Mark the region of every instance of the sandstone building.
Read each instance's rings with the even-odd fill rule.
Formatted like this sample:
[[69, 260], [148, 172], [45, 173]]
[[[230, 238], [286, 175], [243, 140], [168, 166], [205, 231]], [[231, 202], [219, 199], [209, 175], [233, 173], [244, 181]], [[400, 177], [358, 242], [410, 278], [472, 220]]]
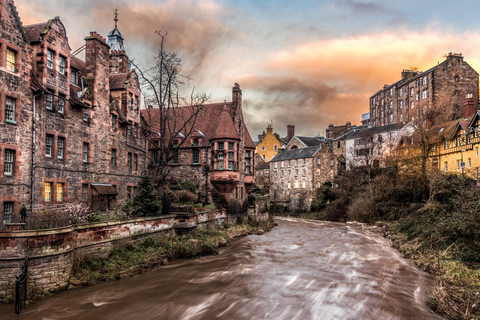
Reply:
[[0, 7], [0, 80], [0, 170], [0, 209], [3, 223], [16, 220], [22, 207], [26, 208], [30, 217], [40, 211], [60, 212], [68, 210], [73, 205], [87, 200], [98, 209], [125, 202], [133, 193], [141, 171], [145, 166], [145, 145], [139, 130], [140, 116], [139, 110], [140, 92], [138, 78], [134, 71], [128, 69], [128, 59], [123, 46], [123, 38], [116, 25], [108, 41], [94, 31], [85, 38], [85, 62], [72, 53], [64, 25], [58, 17], [33, 25], [23, 26], [12, 0], [5, 0]]
[[[222, 195], [230, 203], [245, 203], [248, 192], [255, 184], [254, 165], [255, 145], [244, 122], [242, 106], [242, 91], [239, 85], [235, 84], [232, 90], [232, 102], [204, 104], [196, 111], [190, 106], [177, 107], [170, 109], [176, 115], [168, 117], [167, 126], [172, 128], [176, 127], [187, 128], [186, 132], [174, 132], [173, 148], [177, 151], [175, 156], [168, 165], [168, 185], [173, 189], [177, 183], [185, 179], [193, 181], [197, 186], [199, 195], [202, 200], [209, 202], [218, 194]], [[148, 153], [148, 167], [155, 176], [159, 149], [157, 143], [161, 120], [160, 108], [148, 108], [141, 110], [149, 138]], [[190, 115], [193, 112], [199, 112], [194, 121]], [[177, 123], [185, 121], [193, 121], [187, 126]]]
[[370, 98], [370, 122], [373, 127], [409, 122], [418, 118], [432, 109], [442, 110], [450, 119], [455, 119], [463, 116], [463, 101], [467, 95], [475, 97], [474, 110], [478, 109], [479, 80], [477, 72], [466, 62], [461, 54], [449, 53], [444, 61], [424, 72], [420, 72], [413, 70], [403, 70], [400, 80], [390, 85], [386, 85]]
[[272, 125], [268, 125], [266, 131], [267, 132], [263, 131], [263, 133], [258, 135], [258, 141], [256, 144], [256, 153], [259, 154], [262, 159], [267, 162], [275, 156], [275, 155], [283, 150], [294, 135], [295, 125], [287, 125], [287, 137], [284, 139], [281, 138], [279, 134], [273, 131]]

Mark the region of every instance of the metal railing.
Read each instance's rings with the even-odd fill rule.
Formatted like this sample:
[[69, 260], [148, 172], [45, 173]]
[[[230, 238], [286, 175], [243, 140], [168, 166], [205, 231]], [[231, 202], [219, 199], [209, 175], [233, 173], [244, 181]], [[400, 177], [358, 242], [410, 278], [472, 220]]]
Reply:
[[27, 238], [27, 242], [26, 255], [24, 263], [22, 268], [20, 274], [16, 276], [15, 283], [15, 313], [20, 315], [21, 310], [25, 308], [26, 304], [27, 296], [27, 287], [28, 265], [28, 236]]

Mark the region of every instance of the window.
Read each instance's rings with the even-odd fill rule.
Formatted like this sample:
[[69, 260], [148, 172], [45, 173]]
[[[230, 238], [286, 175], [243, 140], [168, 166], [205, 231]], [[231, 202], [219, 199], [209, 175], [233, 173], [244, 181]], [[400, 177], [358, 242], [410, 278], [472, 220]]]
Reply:
[[414, 102], [412, 100], [411, 105], [411, 109], [414, 109]]
[[422, 82], [423, 85], [427, 85], [427, 77], [425, 77], [427, 76], [423, 77]]
[[383, 139], [382, 134], [379, 134], [378, 137], [378, 142], [383, 142]]
[[127, 156], [127, 168], [130, 169], [132, 168], [131, 164], [132, 160], [132, 153], [129, 152]]
[[278, 150], [278, 146], [276, 145], [274, 145], [274, 151], [277, 151]]
[[131, 200], [132, 194], [132, 188], [131, 186], [127, 186], [127, 200]]
[[192, 164], [199, 164], [199, 149], [193, 149], [192, 152]]
[[129, 96], [128, 102], [128, 106], [130, 110], [132, 108], [132, 104], [133, 96], [131, 93]]
[[58, 137], [57, 142], [57, 158], [60, 159], [64, 159], [64, 154], [65, 138], [61, 137]]
[[44, 185], [44, 201], [51, 201], [51, 183], [49, 182], [45, 182]]
[[224, 170], [224, 165], [223, 161], [219, 161], [217, 164], [217, 169], [220, 170]]
[[89, 113], [88, 108], [83, 108], [83, 120], [84, 122], [88, 122], [89, 118]]
[[112, 115], [112, 130], [115, 131], [116, 129], [117, 117], [116, 115]]
[[395, 138], [395, 134], [396, 133], [392, 132], [390, 134], [390, 140], [393, 140]]
[[393, 114], [391, 114], [390, 117], [390, 123], [394, 122], [393, 121]]
[[5, 110], [5, 118], [6, 122], [15, 122], [15, 100], [7, 97], [6, 99]]
[[15, 152], [16, 151], [12, 150], [5, 149], [4, 162], [4, 175], [13, 175], [14, 169], [14, 164]]
[[320, 165], [321, 163], [321, 161], [318, 157], [317, 161], [317, 165]]
[[133, 133], [133, 137], [136, 138], [137, 138], [138, 128], [138, 124], [135, 124], [134, 126]]
[[111, 166], [114, 167], [116, 166], [116, 149], [111, 149]]
[[224, 143], [223, 142], [219, 142], [218, 145], [218, 150], [224, 150]]
[[393, 108], [393, 101], [391, 101], [390, 104], [390, 108]]
[[[172, 165], [178, 165], [178, 152], [175, 152], [173, 156], [172, 163]], [[154, 153], [157, 155], [157, 159], [155, 163], [159, 164], [158, 163], [158, 152]]]
[[70, 82], [73, 84], [76, 84], [77, 82], [77, 72], [73, 70], [71, 70], [70, 78]]
[[134, 102], [135, 102], [134, 107], [135, 111], [139, 110], [138, 109], [138, 99], [135, 99]]
[[234, 149], [234, 143], [232, 142], [228, 142], [228, 150], [233, 151]]
[[403, 94], [403, 88], [400, 88], [399, 95], [400, 96], [404, 95]]
[[61, 74], [65, 74], [66, 60], [66, 58], [64, 56], [60, 55], [59, 58], [59, 71]]
[[133, 170], [137, 170], [138, 164], [138, 155], [136, 154], [134, 154], [133, 159]]
[[287, 188], [290, 189], [291, 188], [291, 184], [289, 181], [287, 184]]
[[234, 153], [232, 152], [228, 152], [228, 159], [230, 160], [234, 160]]
[[53, 110], [53, 94], [47, 94], [46, 97], [46, 109], [49, 110]]
[[177, 148], [179, 145], [179, 144], [178, 140], [174, 140], [173, 143], [173, 147]]
[[414, 93], [414, 89], [413, 86], [410, 90], [410, 96], [413, 96], [415, 92]]
[[281, 187], [283, 190], [284, 186], [284, 182], [281, 182]]
[[274, 177], [277, 177], [277, 171], [274, 172]]
[[232, 161], [228, 161], [228, 170], [233, 170], [234, 168], [234, 162]]
[[334, 165], [334, 160], [330, 160], [330, 166], [333, 167]]
[[45, 156], [50, 157], [52, 157], [52, 153], [53, 139], [53, 135], [46, 134], [45, 149]]
[[302, 159], [302, 164], [305, 165], [306, 165], [306, 159], [304, 159], [306, 158]]
[[284, 177], [284, 172], [285, 171], [281, 170], [280, 175], [282, 177]]
[[65, 110], [65, 96], [61, 95], [60, 94], [57, 100], [57, 112], [63, 114]]
[[444, 143], [444, 149], [448, 149], [448, 140], [445, 140]]
[[399, 108], [402, 109], [403, 107], [403, 101], [400, 101], [399, 104]]
[[84, 163], [87, 163], [88, 161], [88, 154], [89, 144], [84, 142], [82, 148], [82, 159]]
[[284, 164], [283, 160], [280, 164], [280, 167], [283, 168], [284, 168]]
[[300, 184], [297, 179], [296, 181], [295, 179], [295, 189], [296, 189], [300, 188]]
[[295, 166], [298, 166], [298, 159], [296, 159], [295, 162]]
[[304, 181], [302, 181], [302, 188], [306, 188], [306, 182]]
[[88, 195], [88, 184], [82, 184], [82, 199], [83, 201], [87, 201]]
[[61, 202], [64, 201], [64, 184], [62, 183], [57, 183], [56, 190], [56, 198], [57, 202]]
[[14, 51], [7, 48], [6, 66], [9, 71], [15, 72], [15, 65], [16, 61], [15, 57], [15, 53]]
[[480, 157], [479, 156], [479, 149], [478, 145], [475, 149], [476, 158]]
[[265, 151], [265, 146], [262, 146], [262, 151]]
[[274, 165], [275, 170], [278, 166], [278, 163], [276, 161], [274, 164]]
[[13, 202], [4, 202], [3, 211], [3, 223], [11, 223], [11, 221], [13, 210]]
[[265, 155], [262, 155], [262, 159], [265, 160], [266, 159]]
[[393, 88], [391, 88], [390, 91], [390, 96], [394, 95], [393, 94]]
[[304, 169], [302, 169], [302, 176], [305, 176], [306, 174], [306, 170]]
[[129, 123], [127, 126], [127, 136], [130, 136], [131, 134], [131, 126]]
[[53, 50], [48, 49], [47, 52], [47, 68], [53, 69], [53, 63], [55, 54]]
[[445, 172], [448, 172], [448, 163], [446, 160], [444, 163], [445, 168]]
[[427, 98], [427, 90], [423, 90], [425, 91], [422, 91], [422, 98], [423, 100]]

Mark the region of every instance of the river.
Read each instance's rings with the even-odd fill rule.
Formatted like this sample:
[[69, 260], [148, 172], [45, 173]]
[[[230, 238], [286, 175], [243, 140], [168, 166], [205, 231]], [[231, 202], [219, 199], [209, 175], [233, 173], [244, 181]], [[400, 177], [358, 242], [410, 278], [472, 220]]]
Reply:
[[426, 304], [428, 297], [426, 290], [431, 279], [393, 249], [385, 239], [345, 224], [284, 218], [275, 218], [279, 225], [270, 232], [260, 236], [250, 236], [234, 241], [233, 245], [222, 249], [219, 255], [204, 257], [194, 260], [183, 260], [140, 275], [90, 287], [62, 292], [51, 297], [36, 301], [25, 309], [20, 316], [13, 316], [13, 305], [0, 306], [0, 319], [136, 319], [343, 319], [380, 320], [395, 319], [442, 319], [430, 311]]

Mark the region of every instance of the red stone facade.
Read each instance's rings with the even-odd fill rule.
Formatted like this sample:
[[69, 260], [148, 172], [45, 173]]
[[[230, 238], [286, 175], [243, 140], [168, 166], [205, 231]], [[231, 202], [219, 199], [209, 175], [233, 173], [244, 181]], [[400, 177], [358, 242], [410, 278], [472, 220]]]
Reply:
[[[105, 39], [94, 31], [85, 38], [85, 62], [72, 55], [65, 27], [58, 17], [43, 23], [23, 27], [12, 1], [2, 1], [0, 49], [0, 158], [0, 213], [1, 221], [15, 220], [22, 206], [33, 212], [44, 210], [68, 211], [68, 207], [91, 198], [99, 192], [91, 183], [106, 183], [117, 189], [118, 194], [109, 204], [115, 206], [125, 202], [132, 194], [141, 173], [145, 168], [145, 143], [140, 132], [140, 91], [138, 78], [134, 71], [128, 70], [128, 64], [118, 65], [118, 55], [111, 51]], [[15, 66], [12, 72], [12, 60]], [[12, 114], [12, 100], [14, 105]]]
[[[255, 182], [254, 169], [254, 162], [255, 146], [243, 119], [242, 102], [242, 92], [239, 85], [235, 84], [232, 90], [232, 102], [206, 104], [201, 107], [190, 134], [184, 137], [178, 137], [177, 142], [178, 157], [170, 163], [168, 180], [172, 186], [185, 179], [194, 182], [197, 186], [200, 198], [210, 203], [215, 193], [223, 195], [227, 201], [245, 202], [247, 198], [247, 193], [253, 186]], [[146, 121], [145, 126], [149, 129], [151, 141], [157, 140], [156, 134], [159, 130], [160, 110], [151, 108], [142, 110], [143, 117]], [[155, 176], [155, 153], [158, 152], [154, 144], [149, 143], [149, 168]], [[187, 115], [192, 109], [188, 107], [178, 107], [176, 111], [177, 119], [191, 119]]]

